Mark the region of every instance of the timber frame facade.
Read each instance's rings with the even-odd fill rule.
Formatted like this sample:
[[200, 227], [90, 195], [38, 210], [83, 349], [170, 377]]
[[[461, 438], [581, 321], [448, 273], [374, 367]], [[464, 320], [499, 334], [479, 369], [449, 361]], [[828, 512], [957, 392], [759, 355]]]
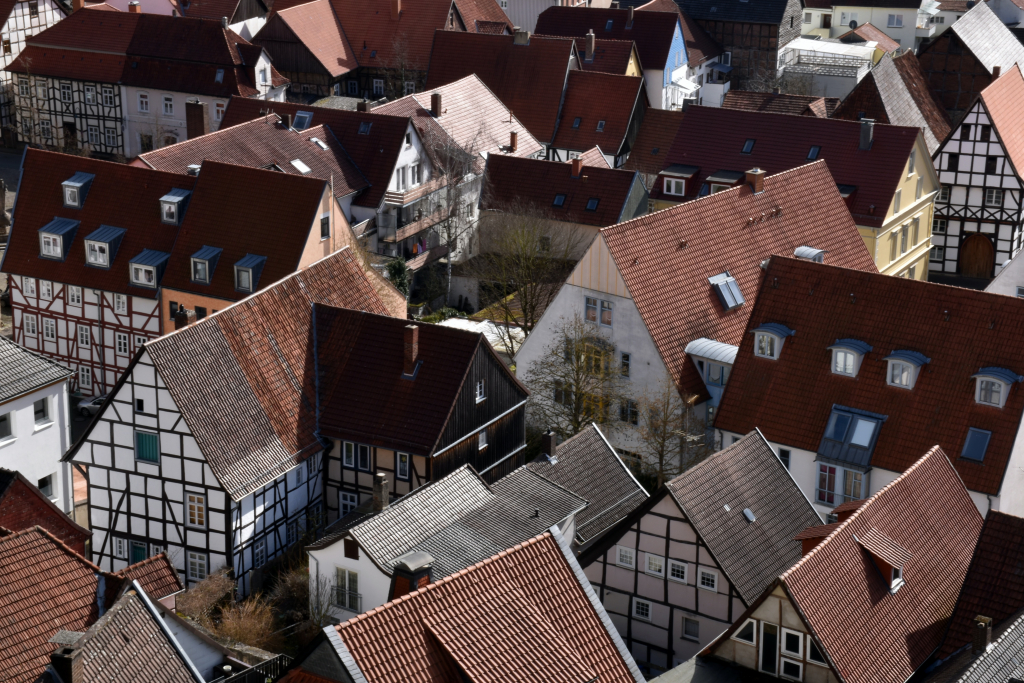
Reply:
[[21, 141], [52, 149], [86, 149], [101, 158], [113, 158], [127, 153], [122, 102], [122, 87], [112, 83], [55, 78], [43, 75], [11, 73], [14, 101], [15, 127]]
[[18, 56], [25, 45], [27, 36], [37, 34], [61, 20], [68, 14], [68, 8], [55, 0], [21, 0], [14, 3], [10, 14], [6, 17], [0, 32], [3, 47], [0, 51], [0, 122], [7, 131], [13, 132], [14, 124], [15, 81], [10, 73], [3, 70]]

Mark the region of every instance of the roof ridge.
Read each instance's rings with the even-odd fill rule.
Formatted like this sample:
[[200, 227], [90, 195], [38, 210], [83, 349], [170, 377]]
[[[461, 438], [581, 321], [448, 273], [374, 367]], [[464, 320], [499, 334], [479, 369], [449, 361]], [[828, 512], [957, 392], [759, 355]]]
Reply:
[[112, 572], [116, 575], [121, 576], [127, 576], [123, 573], [132, 569], [141, 567], [148, 564], [154, 563], [162, 557], [166, 557], [166, 552], [162, 551], [156, 555], [151, 556], [143, 560], [127, 566], [116, 572]]
[[509, 477], [519, 471], [524, 470], [528, 473], [533, 475], [547, 483], [559, 489], [584, 502], [586, 504], [576, 512], [589, 506], [590, 501], [577, 493], [550, 479], [528, 466], [532, 463], [527, 463], [517, 468], [501, 479]]
[[45, 356], [38, 352], [23, 346], [6, 337], [0, 336], [0, 341], [36, 357], [61, 370], [66, 371], [68, 377], [75, 373], [62, 365]]
[[26, 536], [33, 532], [37, 532], [41, 533], [54, 543], [58, 548], [63, 551], [74, 559], [93, 569], [96, 573], [117, 578], [115, 574], [105, 571], [75, 551], [49, 531], [38, 524], [20, 531], [4, 536], [0, 536], [0, 544], [22, 536]]

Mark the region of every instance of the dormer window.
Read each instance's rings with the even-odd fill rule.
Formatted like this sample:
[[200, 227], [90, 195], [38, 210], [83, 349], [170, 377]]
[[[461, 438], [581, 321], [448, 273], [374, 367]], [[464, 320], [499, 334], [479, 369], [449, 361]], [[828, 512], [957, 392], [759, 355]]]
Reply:
[[62, 245], [60, 239], [55, 235], [44, 233], [40, 233], [40, 254], [45, 257], [60, 259], [63, 255]]
[[981, 368], [972, 378], [976, 379], [975, 398], [977, 403], [1001, 408], [1005, 405], [1010, 388], [1015, 382], [1024, 381], [1024, 377], [1004, 368], [992, 367]]
[[247, 254], [244, 258], [236, 263], [234, 267], [235, 275], [235, 289], [240, 292], [249, 293], [256, 291], [258, 286], [259, 277], [266, 260], [266, 257], [251, 254]]
[[718, 275], [708, 278], [709, 282], [717, 295], [721, 304], [726, 311], [730, 311], [743, 305], [745, 300], [734, 278], [727, 271]]
[[156, 273], [154, 268], [148, 266], [132, 265], [132, 283], [138, 285], [149, 287], [156, 287]]
[[124, 229], [106, 225], [102, 226], [85, 237], [86, 264], [94, 267], [109, 268], [116, 255], [118, 247], [126, 231]]
[[795, 332], [789, 328], [778, 323], [767, 323], [753, 330], [755, 337], [754, 351], [756, 356], [769, 359], [778, 359], [785, 339], [789, 336], [793, 336]]
[[913, 389], [921, 367], [925, 364], [931, 362], [929, 358], [918, 352], [905, 350], [896, 350], [884, 359], [888, 363], [887, 378], [887, 383], [891, 386], [908, 389]]
[[221, 253], [223, 249], [207, 246], [203, 246], [203, 248], [191, 256], [191, 281], [200, 284], [210, 284], [215, 267]]
[[174, 189], [160, 199], [161, 219], [162, 223], [173, 225], [180, 225], [190, 194], [188, 190]]
[[63, 218], [53, 218], [55, 219], [39, 230], [40, 254], [42, 258], [61, 261], [65, 258], [80, 221]]
[[871, 556], [888, 587], [891, 593], [895, 593], [905, 583], [904, 570], [906, 565], [912, 557], [911, 553], [904, 548], [891, 538], [873, 528], [853, 537]]
[[133, 285], [149, 288], [157, 288], [170, 254], [154, 250], [146, 249], [130, 261], [130, 280]]
[[825, 251], [823, 250], [808, 246], [799, 246], [794, 251], [794, 257], [819, 263], [823, 263]]
[[89, 188], [96, 175], [82, 172], [77, 172], [69, 180], [62, 182], [63, 204], [66, 208], [80, 209], [84, 203]]
[[859, 371], [864, 355], [874, 349], [869, 345], [856, 339], [837, 339], [835, 344], [829, 347], [833, 354], [832, 363], [832, 373], [856, 378]]

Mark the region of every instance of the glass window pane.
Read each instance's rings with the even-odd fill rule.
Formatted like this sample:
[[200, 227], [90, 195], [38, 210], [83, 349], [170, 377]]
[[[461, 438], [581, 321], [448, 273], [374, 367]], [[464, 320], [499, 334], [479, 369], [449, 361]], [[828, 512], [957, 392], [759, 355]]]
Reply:
[[848, 427], [851, 420], [851, 416], [841, 413], [834, 412], [831, 417], [829, 425], [826, 434], [827, 438], [837, 441], [844, 441]]
[[853, 446], [868, 447], [874, 432], [876, 423], [862, 418], [858, 418], [850, 442]]

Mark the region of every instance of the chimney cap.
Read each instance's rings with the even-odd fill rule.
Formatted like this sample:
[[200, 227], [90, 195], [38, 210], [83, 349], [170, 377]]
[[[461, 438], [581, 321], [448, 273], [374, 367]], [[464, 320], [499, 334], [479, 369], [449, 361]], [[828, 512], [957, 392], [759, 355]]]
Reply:
[[395, 567], [401, 569], [412, 572], [419, 571], [431, 567], [435, 560], [429, 553], [422, 551], [412, 551], [395, 559]]

